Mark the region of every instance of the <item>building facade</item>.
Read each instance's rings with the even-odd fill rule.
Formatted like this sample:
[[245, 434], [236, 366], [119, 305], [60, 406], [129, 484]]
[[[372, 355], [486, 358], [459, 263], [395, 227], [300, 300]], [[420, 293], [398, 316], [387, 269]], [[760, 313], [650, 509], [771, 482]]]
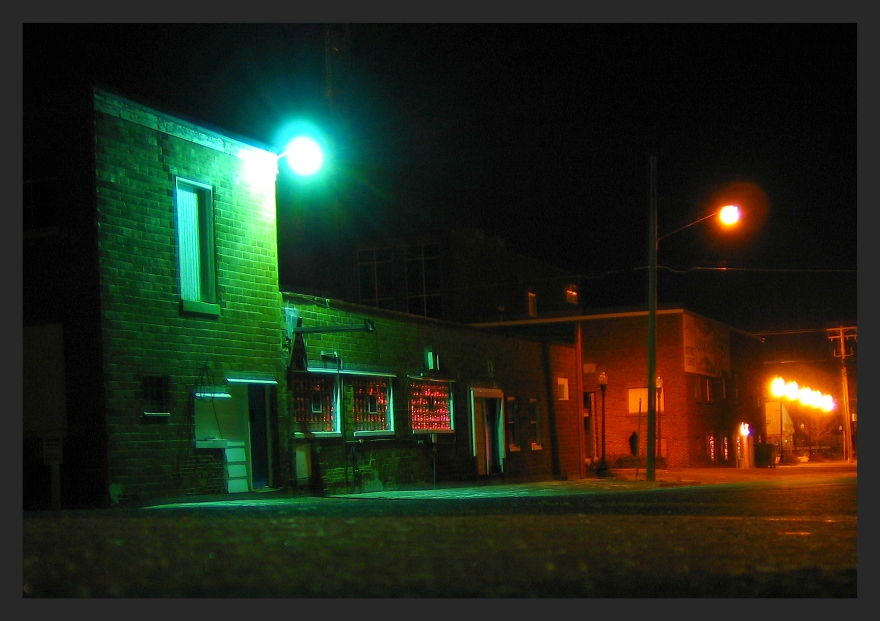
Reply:
[[[761, 405], [763, 379], [759, 338], [680, 308], [658, 310], [656, 337], [656, 368], [663, 387], [647, 386], [647, 312], [628, 311], [505, 322], [476, 324], [519, 334], [565, 339], [579, 344], [585, 445], [582, 452], [588, 461], [595, 464], [601, 457], [603, 442], [606, 462], [611, 466], [645, 464], [648, 399], [656, 399], [655, 456], [660, 467], [736, 466], [744, 446], [740, 432], [742, 423], [748, 424], [753, 443], [766, 440]], [[603, 372], [607, 382], [603, 391], [599, 379]], [[637, 456], [634, 452], [633, 433], [638, 441]]]
[[26, 117], [24, 269], [24, 508], [132, 503], [186, 495], [306, 488], [317, 493], [498, 477], [508, 480], [582, 476], [582, 463], [565, 426], [573, 408], [556, 398], [557, 376], [575, 382], [575, 349], [568, 344], [504, 335], [412, 314], [279, 291], [275, 189], [278, 157], [268, 149], [217, 132], [101, 90], [89, 90], [68, 107]]

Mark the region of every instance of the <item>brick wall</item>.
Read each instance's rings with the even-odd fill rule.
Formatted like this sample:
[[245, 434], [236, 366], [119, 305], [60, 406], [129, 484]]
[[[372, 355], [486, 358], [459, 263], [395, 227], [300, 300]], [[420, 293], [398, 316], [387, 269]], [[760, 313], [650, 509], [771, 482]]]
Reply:
[[[287, 304], [293, 307], [302, 319], [303, 328], [330, 327], [363, 324], [365, 318], [375, 323], [373, 332], [335, 332], [305, 334], [305, 344], [310, 364], [320, 366], [320, 352], [337, 352], [342, 361], [342, 368], [393, 373], [395, 432], [389, 439], [363, 439], [356, 447], [363, 483], [384, 488], [430, 484], [434, 475], [439, 482], [468, 480], [476, 477], [476, 465], [471, 445], [471, 425], [470, 390], [472, 386], [495, 387], [522, 400], [537, 399], [542, 413], [543, 448], [539, 451], [527, 446], [506, 456], [505, 473], [510, 480], [533, 478], [548, 479], [554, 477], [548, 395], [545, 374], [547, 366], [565, 366], [568, 377], [574, 374], [574, 349], [563, 345], [549, 345], [547, 362], [540, 342], [398, 313], [294, 294], [285, 294]], [[455, 434], [434, 445], [429, 437], [412, 434], [408, 421], [407, 376], [425, 372], [424, 351], [429, 345], [440, 358], [441, 372], [452, 380]], [[321, 447], [320, 472], [325, 487], [345, 487], [345, 467], [351, 476], [352, 463], [342, 446], [342, 438], [321, 438], [310, 441]], [[565, 452], [566, 473], [576, 472], [578, 444], [571, 442], [571, 412], [564, 408], [558, 415], [566, 431], [561, 442]], [[281, 447], [308, 440], [291, 438], [289, 427], [281, 422]], [[289, 390], [282, 398], [290, 416], [292, 395]], [[529, 424], [523, 411], [520, 426]]]
[[[192, 390], [206, 366], [219, 382], [229, 373], [261, 373], [278, 378], [281, 367], [280, 337], [282, 324], [277, 280], [274, 175], [248, 176], [248, 154], [258, 158], [266, 153], [98, 91], [95, 97], [95, 152], [100, 290], [103, 331], [104, 380], [106, 391], [109, 483], [118, 499], [141, 499], [176, 493], [209, 493], [222, 490], [223, 470], [220, 452], [194, 448]], [[174, 191], [177, 176], [209, 185], [213, 189], [216, 279], [219, 318], [182, 313], [177, 264]], [[170, 376], [171, 417], [152, 419], [143, 416], [142, 377]]]

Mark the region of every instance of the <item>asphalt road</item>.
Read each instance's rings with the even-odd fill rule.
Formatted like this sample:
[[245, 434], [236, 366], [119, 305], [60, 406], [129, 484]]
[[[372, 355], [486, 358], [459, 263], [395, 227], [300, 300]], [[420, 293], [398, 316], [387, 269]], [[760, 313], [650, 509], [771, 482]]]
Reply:
[[416, 491], [378, 492], [322, 498], [273, 494], [166, 504], [142, 508], [26, 513], [23, 520], [23, 594], [24, 598], [167, 597], [653, 597], [734, 597], [855, 598], [857, 594], [857, 475], [855, 466], [840, 466], [699, 474], [703, 471], [658, 472], [658, 482], [635, 481], [633, 472], [617, 472], [615, 478]]

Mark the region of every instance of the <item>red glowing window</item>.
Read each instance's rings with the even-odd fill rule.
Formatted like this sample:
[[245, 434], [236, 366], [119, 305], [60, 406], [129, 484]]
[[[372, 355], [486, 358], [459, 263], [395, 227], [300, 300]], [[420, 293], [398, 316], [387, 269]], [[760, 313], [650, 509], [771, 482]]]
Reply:
[[411, 429], [416, 433], [440, 433], [453, 431], [453, 424], [451, 390], [448, 382], [433, 381], [411, 380], [410, 385], [410, 393], [409, 408]]

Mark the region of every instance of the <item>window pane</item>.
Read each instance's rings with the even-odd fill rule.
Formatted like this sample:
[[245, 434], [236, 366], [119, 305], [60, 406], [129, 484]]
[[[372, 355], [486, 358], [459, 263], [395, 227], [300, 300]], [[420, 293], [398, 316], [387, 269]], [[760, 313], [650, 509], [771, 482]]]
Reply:
[[359, 289], [361, 302], [366, 303], [370, 301], [374, 301], [376, 297], [376, 285], [374, 277], [374, 268], [373, 264], [361, 264], [359, 270]]
[[423, 315], [424, 311], [424, 307], [423, 302], [424, 298], [420, 297], [412, 297], [408, 299], [408, 303], [407, 312], [411, 314], [418, 315]]
[[418, 295], [422, 295], [424, 292], [424, 285], [422, 271], [422, 263], [419, 261], [407, 261], [407, 292], [409, 296]]
[[178, 187], [177, 196], [178, 228], [179, 260], [181, 296], [184, 300], [199, 301], [201, 293], [201, 270], [199, 232], [199, 207], [198, 194], [194, 189], [186, 187]]
[[383, 262], [376, 265], [376, 278], [377, 296], [380, 298], [388, 298], [392, 297], [393, 290], [392, 281], [392, 268], [390, 263]]
[[426, 293], [439, 293], [441, 289], [440, 268], [440, 262], [438, 258], [429, 259], [424, 261], [424, 284]]
[[435, 295], [433, 296], [426, 296], [425, 301], [425, 316], [428, 317], [438, 319], [442, 319], [442, 301], [440, 296]]

